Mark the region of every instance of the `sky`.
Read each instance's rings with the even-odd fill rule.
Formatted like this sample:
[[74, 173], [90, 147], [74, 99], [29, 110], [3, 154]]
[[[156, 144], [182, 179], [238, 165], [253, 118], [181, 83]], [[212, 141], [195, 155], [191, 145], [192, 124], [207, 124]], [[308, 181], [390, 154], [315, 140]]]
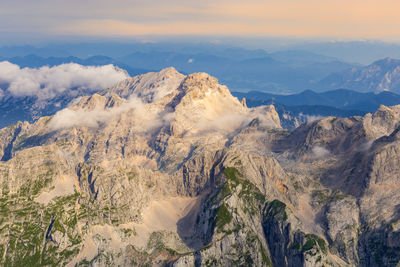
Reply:
[[26, 36], [49, 36], [121, 37], [178, 36], [184, 35], [199, 36], [274, 37], [303, 38], [307, 39], [324, 38], [335, 40], [361, 40], [368, 39], [388, 41], [400, 41], [400, 17], [397, 13], [400, 9], [400, 1], [396, 0], [240, 0], [204, 0], [198, 1], [187, 0], [183, 1], [173, 0], [78, 0], [1, 0], [0, 11], [0, 35], [17, 37]]

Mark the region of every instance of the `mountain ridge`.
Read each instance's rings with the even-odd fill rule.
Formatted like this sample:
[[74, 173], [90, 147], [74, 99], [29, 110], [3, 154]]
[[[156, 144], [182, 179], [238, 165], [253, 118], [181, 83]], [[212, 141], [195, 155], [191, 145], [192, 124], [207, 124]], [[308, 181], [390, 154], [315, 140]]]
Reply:
[[345, 109], [362, 110], [366, 112], [372, 112], [379, 108], [381, 104], [390, 106], [400, 104], [400, 96], [396, 93], [387, 91], [379, 92], [369, 92], [365, 93], [347, 89], [336, 89], [330, 91], [320, 92], [316, 92], [312, 90], [306, 90], [298, 94], [284, 95], [274, 94], [257, 91], [250, 91], [246, 93], [240, 92], [234, 92], [232, 93], [238, 97], [244, 97], [257, 103], [257, 101], [274, 101], [280, 104], [291, 106], [302, 105], [320, 105], [329, 106], [341, 109]]
[[361, 92], [374, 91], [376, 92], [387, 91], [399, 92], [399, 80], [400, 60], [388, 57], [377, 61], [376, 61], [367, 66], [359, 68], [353, 68], [349, 70], [329, 75], [329, 76], [321, 80], [318, 85], [325, 88], [346, 88], [356, 90]]

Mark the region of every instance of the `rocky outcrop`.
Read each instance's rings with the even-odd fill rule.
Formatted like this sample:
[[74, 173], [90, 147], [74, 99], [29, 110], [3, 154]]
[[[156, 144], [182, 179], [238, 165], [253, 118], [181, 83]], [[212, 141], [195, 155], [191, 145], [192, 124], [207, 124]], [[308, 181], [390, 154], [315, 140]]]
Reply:
[[331, 244], [330, 248], [331, 252], [340, 256], [348, 265], [357, 265], [359, 262], [357, 247], [360, 229], [359, 209], [355, 200], [349, 196], [345, 196], [337, 192], [330, 198], [325, 214], [326, 218], [326, 230], [327, 237]]

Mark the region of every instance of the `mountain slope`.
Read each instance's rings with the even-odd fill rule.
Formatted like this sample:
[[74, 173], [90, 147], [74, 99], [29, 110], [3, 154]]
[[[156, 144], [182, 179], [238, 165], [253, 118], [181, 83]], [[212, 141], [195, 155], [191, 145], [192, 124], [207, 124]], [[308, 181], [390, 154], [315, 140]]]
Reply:
[[253, 107], [273, 104], [278, 112], [282, 126], [287, 129], [293, 129], [297, 127], [302, 123], [317, 119], [323, 117], [332, 116], [337, 117], [362, 116], [369, 112], [373, 112], [382, 105], [388, 105], [388, 106], [400, 104], [400, 95], [386, 91], [378, 93], [368, 92], [370, 93], [364, 93], [343, 89], [336, 90], [318, 93], [310, 90], [304, 91], [302, 93], [289, 95], [281, 95], [271, 94], [255, 91], [251, 91], [246, 93], [238, 92], [231, 93], [238, 98], [245, 98], [248, 106]]
[[358, 68], [353, 68], [349, 70], [330, 75], [319, 82], [318, 84], [321, 88], [332, 89], [344, 88], [364, 92], [368, 92], [372, 91], [377, 92], [388, 90], [398, 93], [400, 92], [400, 81], [399, 77], [400, 63], [399, 59], [385, 58], [374, 62], [366, 67]]
[[281, 128], [279, 117], [273, 106], [247, 107], [236, 98], [216, 79], [205, 73], [182, 75], [171, 67], [158, 73], [151, 73], [132, 78], [104, 91], [89, 96], [49, 117], [43, 117], [33, 124], [19, 123], [0, 130], [0, 174], [1, 194], [0, 247], [3, 253], [0, 262], [4, 265], [107, 265], [202, 266], [318, 266], [371, 265], [392, 266], [399, 262], [398, 224], [397, 169], [397, 129], [400, 118], [399, 107], [382, 107], [374, 114], [343, 119], [330, 117], [303, 125], [291, 132]]

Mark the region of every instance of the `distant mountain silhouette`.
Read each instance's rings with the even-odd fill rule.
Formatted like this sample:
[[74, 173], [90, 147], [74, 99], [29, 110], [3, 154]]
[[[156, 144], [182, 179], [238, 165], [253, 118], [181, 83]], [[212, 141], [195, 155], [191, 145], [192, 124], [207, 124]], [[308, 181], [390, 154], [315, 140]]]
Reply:
[[395, 93], [386, 91], [378, 93], [369, 92], [367, 93], [358, 92], [344, 89], [340, 89], [319, 93], [309, 90], [304, 91], [298, 94], [284, 95], [272, 94], [256, 91], [251, 91], [246, 93], [238, 92], [232, 93], [237, 97], [241, 98], [245, 97], [248, 105], [260, 105], [273, 103], [277, 103], [289, 106], [324, 106], [333, 107], [337, 109], [350, 110], [357, 110], [367, 112], [372, 112], [378, 108], [382, 104], [388, 106], [400, 104], [400, 95]]
[[36, 68], [44, 66], [54, 66], [66, 63], [75, 63], [87, 66], [96, 66], [112, 64], [127, 71], [131, 76], [133, 76], [149, 72], [152, 70], [147, 69], [132, 67], [110, 57], [98, 55], [89, 57], [85, 59], [82, 59], [74, 56], [64, 57], [41, 57], [36, 55], [30, 54], [31, 55], [13, 57], [11, 58], [0, 58], [1, 61], [6, 60], [10, 62], [18, 65], [21, 67], [25, 67]]
[[218, 78], [220, 82], [235, 90], [255, 90], [282, 93], [295, 93], [306, 89], [323, 90], [317, 86], [318, 82], [329, 75], [347, 70], [357, 66], [339, 60], [334, 57], [330, 57], [303, 50], [291, 50], [269, 53], [262, 49], [252, 50], [221, 45], [199, 44], [159, 44], [91, 44], [50, 46], [41, 48], [31, 46], [13, 47], [0, 47], [0, 60], [6, 60], [24, 67], [39, 67], [45, 65], [55, 65], [72, 62], [87, 65], [113, 64], [128, 71], [132, 76], [150, 71], [158, 71], [171, 65], [183, 73], [206, 72]]
[[332, 74], [321, 80], [318, 84], [318, 88], [330, 89], [345, 88], [362, 92], [376, 91], [380, 92], [389, 90], [400, 94], [400, 59], [385, 58], [374, 62], [366, 67], [358, 68], [353, 68], [337, 73]]

